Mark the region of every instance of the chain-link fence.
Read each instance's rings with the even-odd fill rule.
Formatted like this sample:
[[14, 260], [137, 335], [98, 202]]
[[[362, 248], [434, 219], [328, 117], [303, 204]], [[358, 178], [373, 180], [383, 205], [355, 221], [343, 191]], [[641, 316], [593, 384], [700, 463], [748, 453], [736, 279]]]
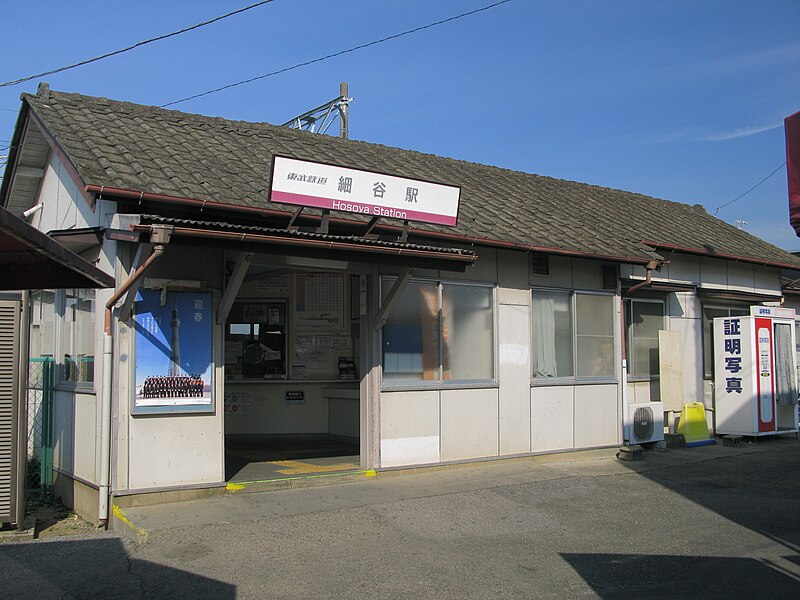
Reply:
[[29, 359], [29, 372], [27, 398], [27, 486], [28, 492], [38, 492], [43, 495], [49, 492], [52, 485], [53, 398], [54, 359], [50, 357], [43, 357]]

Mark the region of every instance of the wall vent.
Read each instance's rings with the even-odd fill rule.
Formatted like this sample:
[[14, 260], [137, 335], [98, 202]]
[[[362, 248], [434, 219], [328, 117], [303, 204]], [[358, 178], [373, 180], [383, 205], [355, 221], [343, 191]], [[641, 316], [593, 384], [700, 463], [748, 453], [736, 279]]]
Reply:
[[531, 252], [531, 271], [533, 275], [545, 276], [549, 276], [550, 274], [549, 255], [539, 252]]
[[607, 265], [602, 267], [602, 283], [603, 289], [614, 290], [617, 288], [617, 283], [618, 279], [617, 274], [617, 270], [616, 266], [611, 266]]

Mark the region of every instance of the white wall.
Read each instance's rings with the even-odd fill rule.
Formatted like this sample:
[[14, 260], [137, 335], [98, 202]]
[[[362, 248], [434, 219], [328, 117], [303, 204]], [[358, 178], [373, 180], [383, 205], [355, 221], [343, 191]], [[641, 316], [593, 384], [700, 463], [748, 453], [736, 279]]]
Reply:
[[37, 202], [45, 205], [30, 220], [31, 225], [44, 232], [63, 229], [93, 227], [107, 224], [101, 221], [102, 213], [92, 209], [79, 191], [62, 163], [55, 155], [51, 153], [40, 186]]
[[[529, 276], [529, 257], [523, 252], [495, 251], [497, 270], [485, 267], [482, 281], [497, 283], [497, 387], [481, 388], [402, 391], [385, 391], [381, 393], [381, 467], [401, 466], [613, 445], [621, 442], [621, 397], [617, 384], [531, 387], [530, 343], [531, 339], [530, 308], [531, 286], [572, 288], [574, 280], [580, 283], [574, 287], [586, 290], [602, 290], [602, 268], [606, 263], [550, 256], [551, 276]], [[460, 275], [441, 273], [441, 280], [464, 278]], [[615, 312], [615, 331], [619, 323], [618, 306]], [[487, 264], [482, 253], [477, 264]]]
[[[285, 434], [327, 434], [329, 427], [329, 400], [323, 396], [322, 389], [326, 384], [316, 384], [300, 382], [271, 382], [245, 383], [228, 381], [225, 385], [227, 392], [248, 392], [252, 400], [250, 414], [225, 414], [225, 433], [229, 435]], [[285, 395], [286, 391], [304, 391], [304, 405], [285, 405]]]
[[65, 474], [77, 477], [89, 483], [97, 483], [97, 442], [96, 435], [97, 421], [96, 400], [94, 394], [86, 394], [61, 391], [56, 391], [54, 396], [53, 419], [54, 434], [53, 443], [53, 467]]

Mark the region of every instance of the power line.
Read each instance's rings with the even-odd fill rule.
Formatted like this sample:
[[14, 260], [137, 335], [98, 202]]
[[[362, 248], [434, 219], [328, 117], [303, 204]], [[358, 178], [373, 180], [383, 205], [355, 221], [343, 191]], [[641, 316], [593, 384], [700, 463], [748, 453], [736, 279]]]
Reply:
[[186, 97], [159, 106], [163, 108], [178, 104], [266, 78], [280, 74], [356, 51], [376, 45], [450, 22], [468, 16], [491, 9], [498, 6], [513, 1], [511, 0], [500, 0], [489, 5], [451, 17], [386, 37], [307, 61], [303, 62], [265, 74], [257, 76]]
[[0, 88], [12, 86], [38, 78], [72, 69], [81, 66], [124, 53], [145, 45], [197, 29], [235, 15], [266, 4], [275, 0], [262, 0], [258, 2], [211, 19], [173, 32], [138, 42], [130, 46], [89, 59], [84, 60], [76, 63], [18, 79], [11, 81], [0, 83]]
[[716, 216], [721, 209], [730, 205], [742, 198], [757, 188], [765, 182], [787, 164], [785, 161], [780, 165], [773, 171], [763, 179], [745, 192], [738, 196], [732, 200], [721, 205], [715, 209], [714, 216]]

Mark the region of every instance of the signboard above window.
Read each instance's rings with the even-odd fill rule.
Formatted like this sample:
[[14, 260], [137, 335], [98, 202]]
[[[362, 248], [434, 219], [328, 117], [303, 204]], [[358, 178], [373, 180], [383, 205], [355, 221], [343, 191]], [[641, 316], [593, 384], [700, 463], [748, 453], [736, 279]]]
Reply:
[[457, 222], [460, 194], [459, 187], [327, 164], [300, 160], [275, 155], [273, 163], [270, 193], [270, 201], [309, 207], [363, 214], [372, 217], [383, 217], [451, 226], [455, 226]]

